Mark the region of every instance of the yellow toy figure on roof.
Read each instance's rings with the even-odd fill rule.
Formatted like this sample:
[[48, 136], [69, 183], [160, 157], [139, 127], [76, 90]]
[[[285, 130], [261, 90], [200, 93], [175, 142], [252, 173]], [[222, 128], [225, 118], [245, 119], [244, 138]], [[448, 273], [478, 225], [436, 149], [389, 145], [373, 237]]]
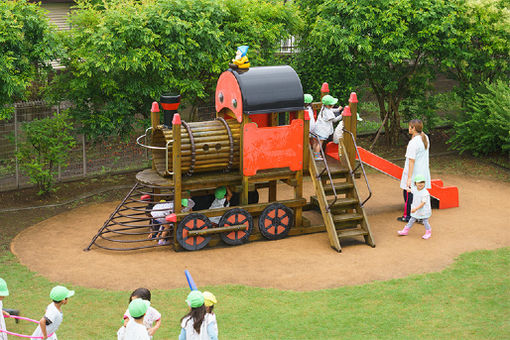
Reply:
[[247, 69], [251, 66], [246, 55], [249, 48], [249, 46], [244, 45], [238, 47], [236, 53], [236, 57], [233, 59], [231, 64], [229, 64], [230, 68], [235, 69]]

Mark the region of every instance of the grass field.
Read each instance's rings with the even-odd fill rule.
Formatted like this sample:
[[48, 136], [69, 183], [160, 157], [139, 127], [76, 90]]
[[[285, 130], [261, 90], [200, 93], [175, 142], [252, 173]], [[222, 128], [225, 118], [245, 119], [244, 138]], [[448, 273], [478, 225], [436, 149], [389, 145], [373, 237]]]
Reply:
[[[506, 339], [510, 338], [510, 247], [492, 251], [478, 251], [462, 255], [451, 267], [441, 272], [358, 286], [307, 292], [297, 292], [234, 286], [202, 287], [215, 293], [219, 301], [216, 309], [221, 339], [230, 339]], [[59, 339], [115, 339], [117, 330], [120, 326], [130, 292], [98, 290], [74, 286], [68, 286], [77, 291], [64, 308], [64, 321], [58, 332]], [[19, 264], [12, 254], [1, 255], [0, 274], [8, 283], [11, 295], [4, 300], [4, 308], [19, 308], [24, 316], [39, 319], [49, 301], [48, 295], [55, 282], [50, 282]], [[179, 318], [186, 313], [185, 299], [188, 289], [153, 290], [153, 306], [163, 314], [162, 327], [158, 330], [156, 339], [176, 339], [179, 333]], [[7, 320], [8, 330], [30, 335], [35, 327], [32, 323], [23, 321], [16, 325], [12, 320]]]

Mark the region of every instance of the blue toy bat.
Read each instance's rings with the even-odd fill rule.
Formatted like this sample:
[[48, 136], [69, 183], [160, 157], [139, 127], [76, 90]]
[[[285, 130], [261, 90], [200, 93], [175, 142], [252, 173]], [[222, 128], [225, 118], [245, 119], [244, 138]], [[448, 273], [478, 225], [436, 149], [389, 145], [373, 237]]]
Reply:
[[187, 270], [184, 271], [190, 290], [198, 290], [198, 289], [189, 271]]

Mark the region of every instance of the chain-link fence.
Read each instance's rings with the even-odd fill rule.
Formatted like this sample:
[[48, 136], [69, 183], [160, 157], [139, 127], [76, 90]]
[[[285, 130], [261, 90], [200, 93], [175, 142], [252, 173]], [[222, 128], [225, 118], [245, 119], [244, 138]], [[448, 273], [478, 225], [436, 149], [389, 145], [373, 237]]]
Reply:
[[[89, 141], [82, 135], [75, 135], [76, 145], [70, 153], [68, 166], [58, 170], [58, 181], [70, 179], [109, 173], [140, 169], [149, 167], [149, 154], [136, 144], [136, 137], [144, 133], [144, 131], [135, 131], [126, 142], [117, 137], [110, 137], [100, 142], [93, 143]], [[7, 121], [0, 121], [0, 191], [3, 191], [31, 186], [28, 178], [21, 173], [15, 154], [19, 140], [20, 126], [24, 123], [51, 116], [56, 112], [68, 108], [71, 104], [63, 103], [52, 106], [40, 101], [15, 103], [15, 111], [11, 120]]]

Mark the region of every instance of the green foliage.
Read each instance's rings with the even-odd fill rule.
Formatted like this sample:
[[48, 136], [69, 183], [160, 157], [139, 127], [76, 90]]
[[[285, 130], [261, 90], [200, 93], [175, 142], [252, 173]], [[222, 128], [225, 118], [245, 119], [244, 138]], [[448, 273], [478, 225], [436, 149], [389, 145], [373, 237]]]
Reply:
[[235, 55], [236, 47], [242, 44], [250, 45], [248, 56], [253, 66], [272, 64], [275, 50], [281, 39], [289, 36], [291, 32], [300, 22], [291, 5], [273, 1], [223, 0], [199, 0], [181, 1], [177, 0], [139, 1], [133, 0], [105, 2], [101, 7], [84, 0], [79, 2], [70, 17], [73, 27], [63, 38], [67, 54], [62, 62], [68, 68], [55, 83], [55, 88], [62, 98], [70, 99], [75, 105], [71, 114], [81, 122], [86, 133], [93, 136], [116, 134], [124, 135], [131, 131], [135, 113], [148, 116], [151, 102], [159, 99], [160, 94], [167, 92], [180, 93], [185, 103], [193, 105], [212, 97], [219, 74], [228, 67], [228, 63]]
[[36, 184], [39, 190], [38, 195], [44, 195], [54, 191], [55, 176], [59, 166], [65, 167], [70, 151], [75, 144], [75, 139], [71, 136], [72, 124], [68, 120], [66, 112], [49, 117], [25, 123], [21, 125], [21, 137], [19, 142], [17, 155], [21, 171], [30, 178], [31, 183]]
[[[313, 52], [315, 60], [306, 60], [304, 64], [330, 72], [330, 67], [336, 67], [337, 72], [335, 76], [345, 83], [361, 84], [366, 81], [370, 86], [377, 99], [381, 121], [388, 116], [385, 128], [389, 144], [397, 144], [401, 119], [399, 109], [403, 99], [422, 96], [427, 89], [437, 70], [436, 61], [442, 55], [448, 35], [455, 20], [456, 3], [442, 0], [400, 0], [396, 1], [378, 0], [361, 0], [359, 1], [324, 1], [320, 4], [310, 7], [305, 15], [312, 30], [309, 35], [305, 34], [303, 43]], [[303, 9], [305, 1], [300, 1]]]
[[449, 141], [452, 145], [453, 149], [459, 150], [461, 153], [466, 151], [471, 152], [475, 155], [485, 155], [493, 153], [510, 152], [510, 82], [499, 80], [493, 83], [484, 82], [484, 92], [472, 92], [471, 96], [468, 100], [464, 114], [461, 118], [462, 120], [454, 125], [455, 134]]
[[27, 97], [27, 89], [34, 80], [45, 79], [45, 66], [54, 55], [55, 47], [54, 36], [50, 28], [48, 19], [38, 4], [29, 3], [25, 0], [18, 1], [0, 1], [0, 120], [10, 118], [13, 112], [12, 103]]
[[459, 81], [458, 94], [466, 100], [469, 95], [469, 88], [483, 87], [483, 81], [488, 80], [492, 82], [497, 79], [509, 80], [510, 74], [510, 6], [508, 0], [467, 0], [462, 2], [462, 10], [457, 12], [452, 31], [445, 43], [450, 47], [446, 49], [444, 57], [441, 61], [452, 78]]

